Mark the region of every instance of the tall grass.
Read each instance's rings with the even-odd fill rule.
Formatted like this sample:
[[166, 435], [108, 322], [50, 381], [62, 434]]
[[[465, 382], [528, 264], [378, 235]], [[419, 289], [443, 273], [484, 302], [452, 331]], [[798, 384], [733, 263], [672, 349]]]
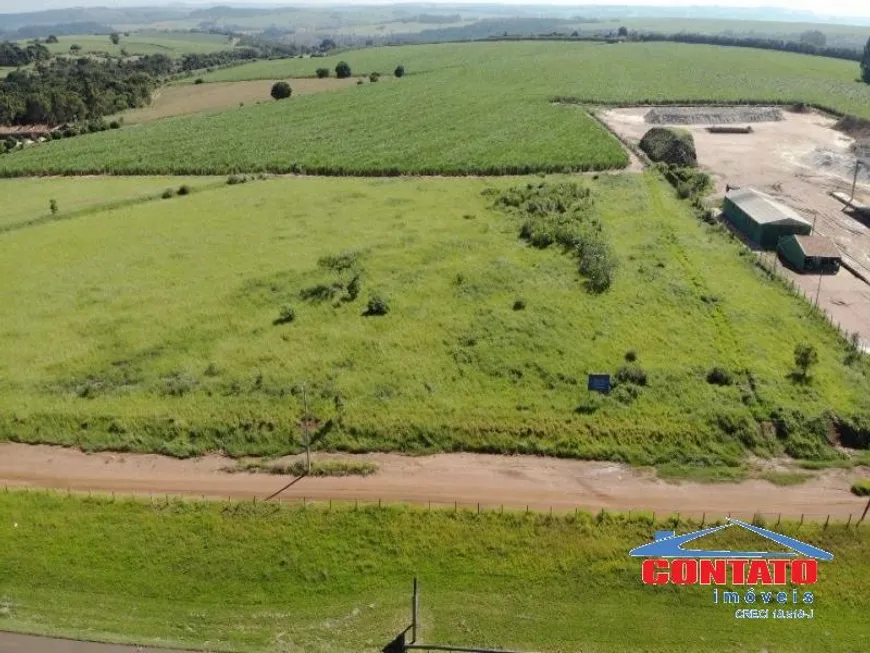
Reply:
[[[619, 272], [606, 294], [584, 293], [584, 279], [557, 249], [538, 250], [519, 238], [519, 224], [493, 208], [485, 189], [503, 190], [519, 183], [517, 179], [346, 179], [291, 178], [221, 187], [184, 197], [127, 206], [0, 234], [0, 299], [4, 307], [0, 359], [0, 438], [28, 442], [52, 442], [91, 450], [154, 451], [182, 457], [220, 450], [236, 456], [298, 453], [303, 383], [319, 427], [315, 447], [335, 451], [466, 451], [527, 453], [650, 464], [739, 466], [747, 451], [833, 461], [843, 456], [826, 439], [840, 427], [857, 443], [869, 384], [867, 360], [845, 365], [850, 346], [800, 301], [738, 254], [739, 247], [696, 219], [666, 184], [651, 174], [585, 179], [595, 200], [595, 213], [620, 261]], [[619, 372], [630, 349], [647, 383], [625, 383], [608, 397], [587, 397], [586, 375]], [[359, 279], [356, 299], [344, 290], [325, 300], [308, 299], [312, 287], [332, 288], [339, 274], [318, 263], [342, 259], [346, 252], [356, 252], [352, 275]], [[792, 382], [794, 344], [813, 341], [821, 357], [809, 385]], [[93, 180], [49, 180], [44, 193], [64, 203], [60, 189]], [[0, 199], [11, 202], [31, 181], [2, 181]], [[388, 298], [388, 315], [363, 317], [369, 297]], [[714, 366], [731, 371], [730, 386], [706, 382]], [[274, 325], [284, 307], [293, 307], [293, 321]]]

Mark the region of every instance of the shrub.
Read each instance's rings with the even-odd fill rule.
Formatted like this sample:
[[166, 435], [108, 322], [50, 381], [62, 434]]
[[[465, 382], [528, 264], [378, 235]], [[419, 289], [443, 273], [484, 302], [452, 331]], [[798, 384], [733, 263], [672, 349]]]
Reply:
[[382, 316], [388, 314], [390, 310], [390, 308], [386, 299], [379, 295], [373, 295], [369, 300], [364, 315], [369, 316]]
[[356, 81], [357, 85], [361, 85], [364, 84], [364, 80], [361, 78]]
[[718, 367], [711, 368], [706, 377], [707, 383], [720, 386], [729, 386], [733, 384], [733, 378], [731, 374], [728, 370]]
[[273, 325], [282, 325], [291, 323], [295, 320], [296, 316], [294, 308], [290, 306], [286, 306], [281, 309], [278, 317], [273, 321]]
[[316, 74], [317, 78], [323, 79], [324, 78], [328, 78], [330, 72], [328, 68], [324, 68], [322, 67], [316, 69]]
[[373, 83], [378, 81], [379, 80], [380, 74], [376, 72], [372, 72], [369, 76], [369, 80]]
[[204, 82], [203, 78], [196, 78], [194, 82], [195, 85], [199, 85], [204, 83]]
[[697, 167], [697, 156], [693, 137], [690, 132], [678, 129], [659, 127], [654, 127], [648, 131], [639, 143], [640, 149], [649, 156], [652, 161], [692, 168]]
[[119, 121], [115, 120], [114, 120], [109, 123], [109, 128], [113, 130], [120, 129], [121, 125]]
[[624, 359], [628, 362], [635, 362], [637, 359], [637, 355], [636, 351], [632, 349], [633, 350], [628, 350], [625, 354]]
[[526, 300], [519, 298], [514, 301], [513, 306], [513, 311], [520, 311], [525, 310], [526, 306]]
[[336, 65], [335, 70], [337, 78], [342, 79], [351, 77], [352, 73], [351, 69], [348, 63], [344, 61], [341, 61]]
[[57, 201], [55, 199], [51, 199], [49, 203], [50, 207], [50, 211], [52, 215], [56, 215], [57, 214], [59, 209]]
[[356, 274], [349, 282], [346, 289], [348, 301], [355, 301], [359, 295], [361, 288], [361, 284], [360, 275]]
[[285, 99], [291, 97], [292, 89], [288, 83], [281, 81], [274, 84], [271, 89], [271, 97], [277, 100]]
[[174, 197], [175, 193], [176, 192], [172, 189], [167, 189], [162, 193], [161, 197], [164, 199], [168, 199]]
[[803, 380], [808, 380], [809, 369], [818, 362], [818, 353], [813, 345], [806, 343], [801, 343], [796, 346], [794, 350], [794, 359], [798, 372]]
[[394, 76], [398, 78], [404, 77], [405, 73], [405, 69], [403, 65], [398, 65], [394, 71]]
[[190, 190], [189, 186], [185, 185], [181, 185], [178, 189], [177, 194], [180, 196], [185, 196], [190, 194]]
[[852, 493], [860, 497], [865, 497], [870, 496], [870, 478], [864, 478], [855, 482], [851, 487]]
[[233, 174], [235, 175], [230, 175], [227, 179], [227, 185], [235, 185], [245, 183], [248, 179], [243, 175], [237, 175]]
[[620, 385], [626, 385], [647, 386], [647, 375], [645, 371], [642, 367], [635, 365], [627, 365], [620, 368], [615, 375], [616, 382]]

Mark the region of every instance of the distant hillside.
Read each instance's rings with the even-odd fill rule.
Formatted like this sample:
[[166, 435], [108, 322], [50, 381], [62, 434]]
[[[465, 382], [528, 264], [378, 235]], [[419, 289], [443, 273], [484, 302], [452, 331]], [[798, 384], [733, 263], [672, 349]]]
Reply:
[[43, 25], [29, 25], [10, 31], [0, 31], [0, 38], [7, 40], [18, 40], [40, 38], [45, 38], [52, 34], [56, 36], [92, 34], [109, 34], [114, 30], [111, 26], [97, 22], [77, 22], [61, 24]]

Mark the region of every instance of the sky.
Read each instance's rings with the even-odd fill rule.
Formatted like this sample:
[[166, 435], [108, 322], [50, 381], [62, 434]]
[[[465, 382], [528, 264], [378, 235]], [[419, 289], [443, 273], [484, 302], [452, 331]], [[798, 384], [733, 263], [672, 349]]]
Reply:
[[[761, 0], [645, 0], [593, 0], [586, 2], [575, 0], [501, 0], [497, 2], [490, 0], [428, 0], [426, 4], [466, 4], [485, 3], [528, 6], [538, 4], [576, 7], [581, 12], [584, 5], [652, 6], [687, 6], [752, 7], [765, 6], [797, 11], [811, 11], [823, 16], [855, 16], [870, 17], [870, 0]], [[174, 1], [170, 0], [0, 0], [0, 13], [69, 7], [96, 6], [121, 7], [176, 4], [217, 5], [265, 5], [306, 6], [394, 4], [393, 0], [209, 0]], [[423, 0], [412, 1], [415, 5]]]

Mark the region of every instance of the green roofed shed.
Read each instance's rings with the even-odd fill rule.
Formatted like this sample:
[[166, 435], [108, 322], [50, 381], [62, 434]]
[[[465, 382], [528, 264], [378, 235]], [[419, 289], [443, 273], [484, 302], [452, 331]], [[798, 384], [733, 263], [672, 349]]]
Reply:
[[802, 272], [829, 273], [834, 274], [839, 270], [841, 262], [841, 255], [837, 247], [831, 239], [820, 236], [802, 236], [790, 235], [781, 239], [777, 249], [795, 270]]
[[776, 249], [780, 239], [789, 235], [809, 235], [812, 231], [812, 226], [791, 208], [777, 201], [772, 197], [753, 188], [741, 188], [729, 192], [725, 198], [723, 212], [727, 219], [744, 235], [763, 249]]

